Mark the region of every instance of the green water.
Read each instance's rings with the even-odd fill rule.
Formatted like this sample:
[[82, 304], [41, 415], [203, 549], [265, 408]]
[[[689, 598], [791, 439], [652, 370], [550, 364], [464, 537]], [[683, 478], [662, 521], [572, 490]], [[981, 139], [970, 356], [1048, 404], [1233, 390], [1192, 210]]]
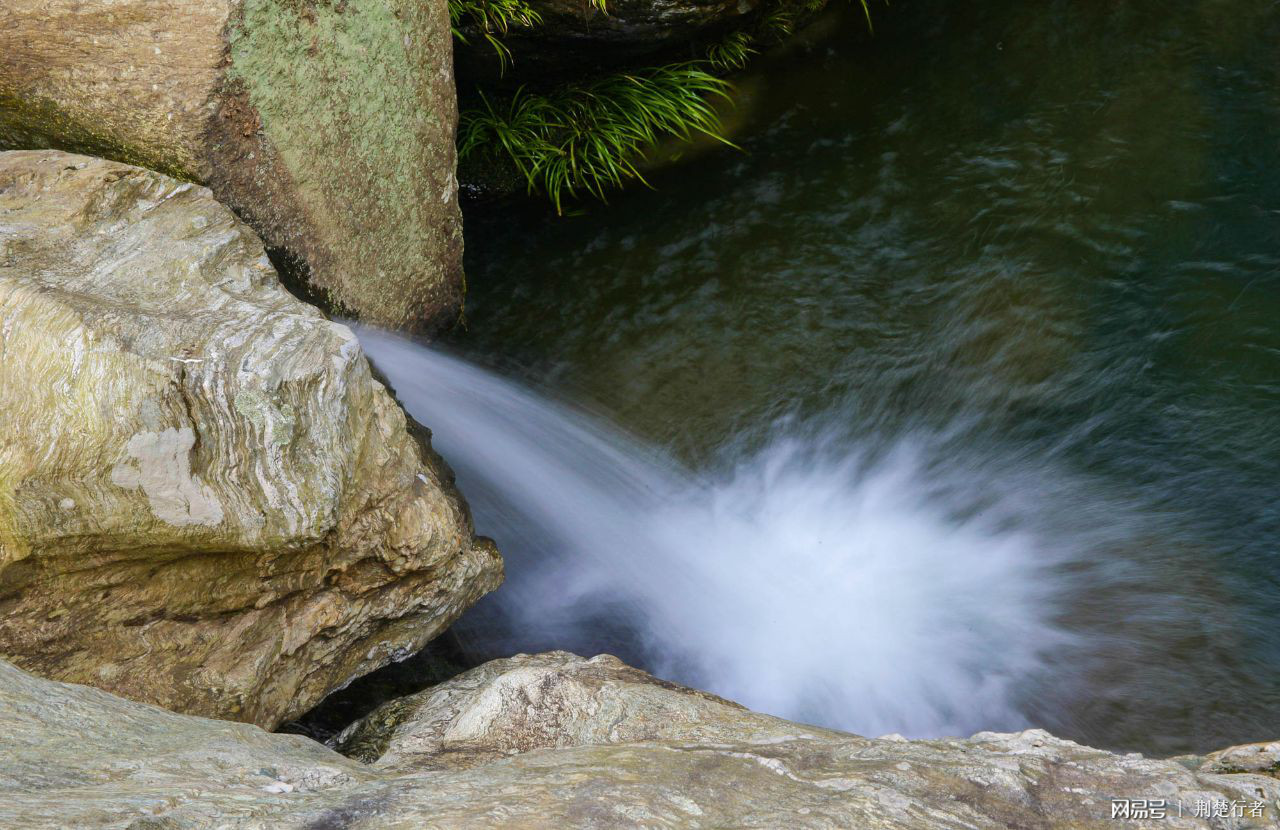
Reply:
[[1081, 583], [1062, 623], [1092, 645], [1063, 660], [1059, 678], [1028, 686], [1024, 709], [1031, 722], [1091, 743], [1166, 754], [1280, 736], [1280, 67], [1280, 6], [1270, 0], [1051, 2], [900, 0], [881, 12], [870, 38], [853, 10], [835, 8], [790, 48], [763, 58], [745, 79], [733, 137], [743, 150], [701, 150], [649, 177], [654, 189], [633, 188], [578, 216], [557, 218], [537, 203], [476, 207], [467, 212], [468, 328], [453, 335], [450, 346], [595, 410], [702, 471], [719, 470], [782, 431], [821, 434], [830, 446], [886, 447], [903, 435], [924, 436], [935, 455], [1056, 477], [1071, 494], [1053, 499], [1055, 533], [1085, 539], [1106, 524], [1125, 528], [1090, 544], [1091, 556], [1060, 576]]

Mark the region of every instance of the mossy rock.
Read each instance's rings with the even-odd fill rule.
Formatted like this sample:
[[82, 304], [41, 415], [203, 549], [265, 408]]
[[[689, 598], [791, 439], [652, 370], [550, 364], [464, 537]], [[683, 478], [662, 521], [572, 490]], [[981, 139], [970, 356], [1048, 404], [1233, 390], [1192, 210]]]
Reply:
[[388, 325], [428, 325], [455, 320], [462, 299], [461, 228], [455, 173], [456, 103], [452, 70], [452, 44], [445, 0], [127, 0], [106, 4], [7, 0], [0, 8], [0, 149], [56, 147], [134, 164], [207, 185], [259, 233], [269, 247], [287, 251], [304, 263], [312, 283], [333, 301], [368, 321]]

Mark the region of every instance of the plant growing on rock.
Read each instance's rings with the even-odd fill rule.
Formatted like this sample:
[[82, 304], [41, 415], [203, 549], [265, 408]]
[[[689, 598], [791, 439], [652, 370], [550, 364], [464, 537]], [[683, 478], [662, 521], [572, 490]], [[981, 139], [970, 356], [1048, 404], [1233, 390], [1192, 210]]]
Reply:
[[606, 190], [633, 179], [644, 181], [636, 165], [645, 148], [666, 135], [688, 139], [699, 133], [730, 144], [720, 133], [720, 119], [712, 102], [715, 97], [729, 99], [730, 84], [707, 71], [702, 62], [686, 62], [633, 73], [620, 73], [586, 84], [566, 86], [544, 96], [519, 90], [505, 105], [496, 105], [483, 95], [481, 108], [463, 113], [459, 134], [459, 155], [464, 159], [484, 149], [494, 149], [509, 157], [526, 181], [530, 192], [544, 192], [562, 213], [564, 196], [585, 192], [604, 200]]
[[721, 41], [709, 47], [706, 54], [707, 61], [716, 71], [727, 72], [744, 68], [752, 55], [757, 53], [758, 49], [752, 48], [756, 38], [750, 33], [745, 31], [738, 31], [730, 34]]
[[[451, 31], [454, 37], [465, 44], [469, 43], [463, 29], [478, 32], [493, 49], [503, 70], [512, 62], [511, 52], [501, 39], [513, 27], [532, 27], [542, 23], [541, 15], [524, 0], [448, 0]], [[602, 5], [605, 0], [591, 0]]]
[[[452, 35], [464, 44], [470, 44], [465, 31], [478, 32], [494, 51], [503, 70], [512, 64], [512, 51], [500, 40], [514, 27], [532, 28], [542, 23], [542, 15], [525, 0], [449, 0], [448, 7]], [[607, 0], [587, 0], [588, 5], [607, 15]]]

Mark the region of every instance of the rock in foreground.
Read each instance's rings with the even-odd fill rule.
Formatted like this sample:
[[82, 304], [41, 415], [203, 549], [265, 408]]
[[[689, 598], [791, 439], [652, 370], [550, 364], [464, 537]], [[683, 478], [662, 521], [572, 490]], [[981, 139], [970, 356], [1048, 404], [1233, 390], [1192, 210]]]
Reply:
[[[589, 660], [555, 652], [494, 662], [399, 704], [399, 719], [387, 708], [363, 726], [386, 739], [384, 756], [368, 767], [295, 736], [266, 734], [250, 726], [181, 716], [86, 688], [36, 679], [0, 662], [0, 755], [9, 760], [0, 776], [0, 826], [28, 828], [126, 828], [138, 830], [357, 828], [364, 830], [461, 830], [472, 828], [805, 828], [877, 830], [1036, 828], [1274, 828], [1280, 780], [1256, 774], [1211, 774], [1194, 768], [1201, 760], [1159, 761], [1092, 750], [1035, 730], [1017, 734], [982, 733], [967, 740], [868, 740], [757, 715], [708, 695], [657, 681], [606, 656]], [[1112, 799], [1167, 799], [1170, 819], [1112, 820]], [[1192, 816], [1198, 802], [1242, 805], [1242, 816], [1207, 820]]]
[[750, 733], [752, 740], [847, 739], [848, 735], [762, 715], [714, 695], [663, 681], [605, 654], [588, 661], [565, 651], [495, 660], [417, 694], [388, 702], [345, 730], [333, 741], [342, 753], [381, 767], [403, 769], [462, 767], [538, 749], [673, 740], [713, 744], [733, 742]]
[[274, 725], [309, 708], [333, 688], [419, 648], [501, 580], [501, 562], [489, 543], [475, 540], [469, 516], [443, 463], [407, 431], [405, 416], [371, 372], [354, 335], [283, 291], [257, 237], [203, 188], [127, 165], [50, 151], [0, 153], [0, 512], [0, 655], [40, 675], [91, 685], [179, 711]]

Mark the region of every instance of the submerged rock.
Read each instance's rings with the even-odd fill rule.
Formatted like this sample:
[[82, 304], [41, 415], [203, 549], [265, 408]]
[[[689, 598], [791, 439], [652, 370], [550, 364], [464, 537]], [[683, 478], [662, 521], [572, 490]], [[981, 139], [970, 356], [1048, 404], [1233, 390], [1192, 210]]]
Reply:
[[463, 292], [461, 219], [457, 199], [454, 138], [457, 117], [450, 30], [446, 0], [344, 0], [337, 2], [250, 0], [114, 0], [108, 4], [71, 0], [5, 0], [0, 5], [0, 149], [58, 147], [140, 165], [204, 183], [251, 224], [271, 247], [286, 249], [304, 262], [315, 285], [370, 324], [404, 325], [426, 317], [445, 323], [456, 319]]
[[[298, 736], [267, 734], [249, 726], [180, 716], [91, 689], [36, 679], [0, 662], [0, 752], [8, 761], [0, 776], [0, 826], [31, 828], [193, 828], [407, 830], [494, 827], [545, 828], [805, 828], [877, 830], [1036, 828], [1270, 828], [1278, 825], [1280, 781], [1263, 775], [1199, 773], [1181, 764], [1090, 749], [1036, 730], [1015, 734], [980, 733], [967, 740], [907, 741], [897, 737], [872, 740], [760, 716], [712, 696], [655, 680], [606, 656], [590, 660], [556, 652], [489, 663], [402, 704], [404, 717], [390, 727], [388, 750], [373, 766], [357, 763]], [[1133, 809], [1130, 798], [1161, 805], [1169, 817], [1114, 820], [1113, 803]], [[1196, 815], [1199, 804], [1237, 806], [1240, 814], [1210, 819]]]
[[272, 725], [305, 711], [338, 685], [417, 650], [501, 579], [501, 562], [491, 544], [474, 536], [469, 514], [443, 462], [409, 433], [402, 410], [375, 379], [352, 331], [327, 319], [283, 290], [257, 236], [204, 188], [128, 165], [50, 151], [0, 153], [0, 493], [0, 655], [44, 676], [88, 684], [179, 711]]

